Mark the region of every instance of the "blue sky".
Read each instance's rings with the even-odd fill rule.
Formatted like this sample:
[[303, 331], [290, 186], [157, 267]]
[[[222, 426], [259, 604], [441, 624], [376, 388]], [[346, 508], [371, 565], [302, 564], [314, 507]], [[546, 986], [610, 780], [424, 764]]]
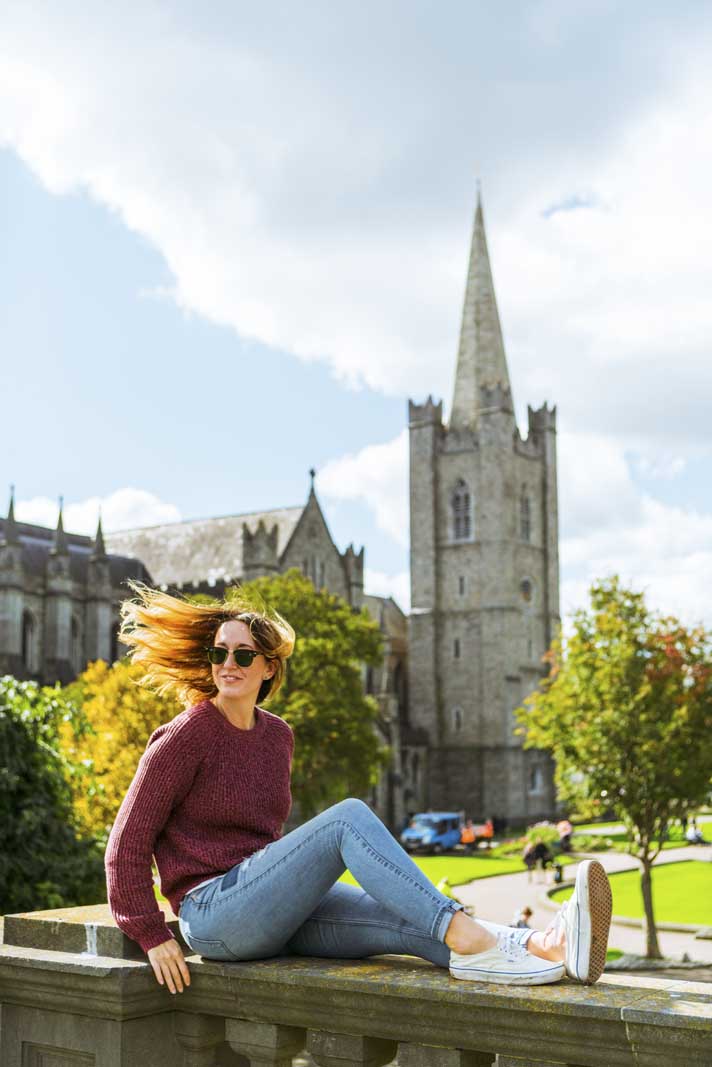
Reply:
[[449, 404], [477, 175], [482, 179], [488, 236], [520, 428], [526, 429], [526, 404], [557, 403], [559, 414], [562, 598], [564, 612], [581, 603], [590, 579], [616, 569], [663, 609], [712, 622], [705, 592], [712, 578], [712, 506], [709, 495], [712, 309], [710, 303], [712, 144], [712, 10], [702, 5], [515, 2], [503, 9], [482, 3], [309, 3], [295, 20], [293, 5], [130, 3], [120, 6], [11, 2], [0, 30], [0, 282], [0, 375], [4, 431], [0, 484], [16, 483], [20, 515], [53, 522], [56, 495], [66, 496], [68, 526], [90, 528], [101, 504], [108, 527], [297, 504], [305, 499], [311, 465], [336, 542], [365, 544], [369, 587], [407, 600], [406, 412], [408, 396], [442, 395]]
[[[63, 197], [50, 196], [15, 154], [0, 151], [0, 187], [4, 212], [2, 227], [6, 240], [0, 262], [0, 284], [4, 293], [0, 345], [9, 358], [3, 361], [0, 389], [12, 399], [3, 419], [11, 446], [1, 461], [6, 482], [15, 482], [20, 501], [64, 495], [68, 505], [127, 486], [137, 487], [175, 506], [183, 517], [236, 513], [305, 502], [310, 467], [322, 468], [334, 454], [334, 442], [345, 451], [355, 451], [374, 437], [389, 440], [403, 427], [405, 401], [366, 389], [345, 389], [322, 364], [303, 365], [285, 352], [242, 338], [233, 330], [177, 308], [171, 300], [155, 295], [172, 280], [162, 257], [145, 240], [125, 229], [118, 217], [80, 192]], [[342, 545], [354, 537], [374, 539], [375, 527], [370, 510], [363, 503], [342, 501], [327, 508], [333, 534]], [[380, 550], [381, 567], [403, 567], [403, 549], [385, 541]]]

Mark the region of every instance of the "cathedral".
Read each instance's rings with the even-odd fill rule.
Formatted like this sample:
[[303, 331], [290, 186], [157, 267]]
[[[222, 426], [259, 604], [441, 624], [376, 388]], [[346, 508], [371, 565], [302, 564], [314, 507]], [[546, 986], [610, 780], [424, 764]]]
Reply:
[[408, 812], [427, 809], [464, 811], [477, 820], [487, 818], [528, 823], [555, 810], [552, 763], [544, 753], [524, 749], [514, 731], [514, 711], [543, 675], [542, 659], [559, 625], [556, 447], [556, 408], [529, 409], [526, 438], [517, 426], [488, 253], [481, 202], [478, 197], [466, 285], [452, 406], [446, 423], [441, 402], [409, 403], [411, 612], [408, 619], [393, 600], [364, 593], [364, 550], [351, 545], [342, 553], [334, 543], [312, 481], [305, 505], [181, 522], [103, 535], [100, 522], [94, 539], [64, 532], [61, 506], [56, 530], [16, 521], [12, 494], [7, 519], [0, 519], [0, 672], [48, 683], [67, 683], [97, 657], [111, 662], [123, 653], [118, 638], [119, 609], [130, 578], [186, 594], [202, 592], [219, 597], [229, 585], [297, 567], [315, 584], [343, 597], [355, 609], [367, 608], [384, 636], [384, 662], [378, 670], [364, 670], [364, 686], [379, 705], [378, 729], [392, 753], [392, 764], [368, 799], [392, 829], [400, 829]]
[[402, 755], [414, 793], [408, 805], [466, 812], [501, 820], [528, 822], [555, 809], [552, 765], [545, 753], [524, 749], [515, 732], [514, 711], [537, 685], [543, 670], [542, 659], [559, 626], [558, 516], [556, 458], [556, 408], [528, 409], [528, 434], [522, 438], [517, 425], [486, 240], [482, 207], [478, 196], [466, 284], [452, 405], [447, 425], [439, 402], [409, 403], [411, 609], [409, 623], [409, 724]]

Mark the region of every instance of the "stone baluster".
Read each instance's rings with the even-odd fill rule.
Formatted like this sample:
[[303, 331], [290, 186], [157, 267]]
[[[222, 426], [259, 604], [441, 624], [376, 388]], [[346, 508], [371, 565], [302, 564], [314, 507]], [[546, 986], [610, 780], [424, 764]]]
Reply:
[[308, 1031], [307, 1050], [319, 1067], [374, 1067], [380, 1067], [391, 1062], [395, 1058], [397, 1051], [397, 1042], [366, 1036], [339, 1034], [321, 1031]]
[[183, 1050], [183, 1058], [182, 1067], [214, 1067], [217, 1047], [225, 1041], [225, 1027], [224, 1020], [216, 1017], [198, 1014], [194, 1015], [184, 1012], [175, 1012], [173, 1017], [174, 1021], [174, 1033], [177, 1041]]
[[468, 1050], [452, 1049], [407, 1043], [400, 1043], [398, 1050], [398, 1067], [492, 1067], [495, 1063], [495, 1053], [487, 1053]]
[[249, 1060], [251, 1067], [291, 1067], [293, 1057], [303, 1049], [305, 1044], [305, 1031], [299, 1028], [276, 1024], [229, 1019], [225, 1023], [225, 1037], [231, 1049]]

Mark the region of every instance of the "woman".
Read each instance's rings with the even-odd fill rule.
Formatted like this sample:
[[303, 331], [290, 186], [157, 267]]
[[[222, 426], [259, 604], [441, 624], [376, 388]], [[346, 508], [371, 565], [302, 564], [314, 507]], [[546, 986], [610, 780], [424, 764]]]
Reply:
[[[610, 912], [610, 891], [600, 863], [581, 864], [575, 895], [548, 931], [516, 930], [468, 917], [458, 902], [438, 892], [363, 801], [343, 800], [283, 837], [281, 831], [290, 809], [290, 771], [294, 740], [289, 725], [261, 705], [280, 688], [294, 643], [294, 630], [277, 613], [255, 608], [238, 599], [207, 607], [136, 585], [136, 600], [124, 604], [121, 637], [133, 660], [144, 668], [143, 684], [185, 700], [188, 709], [153, 732], [112, 830], [106, 855], [109, 902], [118, 926], [145, 950], [158, 981], [175, 994], [191, 983], [187, 963], [155, 900], [150, 863], [155, 856], [163, 890], [179, 920], [182, 935], [193, 951], [213, 960], [252, 960], [283, 954], [353, 958], [386, 953], [406, 953], [426, 958], [458, 978], [529, 985], [558, 981], [566, 972], [584, 982], [595, 982], [603, 969]], [[347, 867], [364, 889], [337, 882]]]

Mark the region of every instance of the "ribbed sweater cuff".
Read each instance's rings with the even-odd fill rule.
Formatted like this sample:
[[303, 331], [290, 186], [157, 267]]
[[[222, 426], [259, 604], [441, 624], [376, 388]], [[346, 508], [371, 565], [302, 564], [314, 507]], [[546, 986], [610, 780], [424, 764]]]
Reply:
[[159, 927], [142, 936], [135, 939], [146, 955], [150, 949], [171, 940], [175, 940], [174, 935], [164, 922], [162, 928]]

